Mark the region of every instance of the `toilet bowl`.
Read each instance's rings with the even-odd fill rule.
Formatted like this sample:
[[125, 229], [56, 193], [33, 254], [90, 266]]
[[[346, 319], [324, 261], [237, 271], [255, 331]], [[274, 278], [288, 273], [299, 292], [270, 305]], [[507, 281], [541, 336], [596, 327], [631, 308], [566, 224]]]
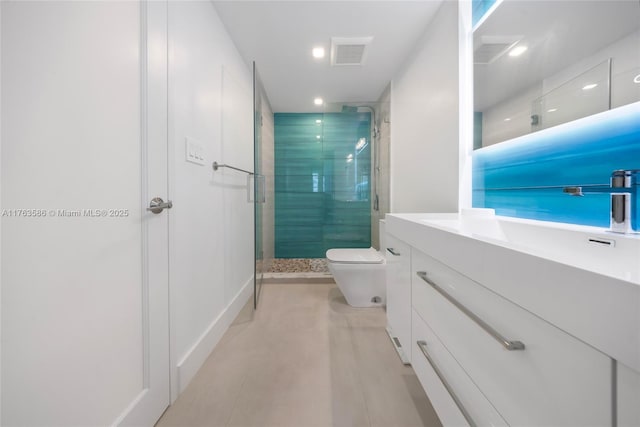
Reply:
[[348, 304], [354, 307], [371, 307], [380, 306], [386, 304], [385, 259], [383, 255], [373, 248], [365, 249], [329, 249], [326, 253], [329, 268], [338, 287], [346, 298]]

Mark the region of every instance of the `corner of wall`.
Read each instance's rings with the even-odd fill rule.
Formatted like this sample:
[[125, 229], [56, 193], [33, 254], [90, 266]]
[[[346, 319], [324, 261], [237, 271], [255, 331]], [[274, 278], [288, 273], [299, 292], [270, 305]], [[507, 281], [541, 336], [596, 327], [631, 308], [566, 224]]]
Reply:
[[[253, 127], [252, 76], [211, 2], [169, 2], [169, 94], [170, 194], [177, 206], [170, 214], [170, 328], [171, 402], [175, 401], [199, 369], [251, 295], [253, 288], [254, 260], [253, 204], [247, 202], [247, 176], [237, 171], [223, 169], [214, 172], [211, 167], [213, 161], [253, 170]], [[206, 162], [202, 165], [185, 161], [185, 137], [191, 138], [202, 145]], [[198, 67], [187, 66], [197, 59]]]
[[443, 1], [411, 56], [393, 79], [392, 101], [393, 131], [391, 158], [391, 182], [392, 212], [457, 212], [459, 207], [460, 157], [460, 75], [450, 71], [459, 69], [459, 55], [458, 2]]
[[253, 292], [253, 277], [251, 277], [226, 307], [207, 328], [192, 347], [182, 356], [177, 364], [177, 382], [176, 386], [178, 394], [182, 393], [219, 342], [224, 334], [250, 298]]
[[460, 123], [459, 146], [459, 191], [458, 210], [472, 207], [472, 162], [473, 140], [473, 42], [472, 15], [472, 0], [463, 0], [458, 3], [459, 72], [459, 119]]

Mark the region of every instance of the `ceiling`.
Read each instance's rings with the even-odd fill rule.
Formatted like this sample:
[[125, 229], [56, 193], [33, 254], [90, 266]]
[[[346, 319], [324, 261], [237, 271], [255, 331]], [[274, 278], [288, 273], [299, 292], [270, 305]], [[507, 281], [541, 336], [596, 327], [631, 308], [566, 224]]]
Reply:
[[474, 45], [478, 47], [481, 37], [493, 37], [516, 36], [523, 40], [519, 43], [529, 46], [528, 51], [516, 58], [503, 55], [488, 65], [474, 65], [474, 110], [479, 111], [512, 97], [546, 78], [575, 63], [594, 54], [614, 42], [640, 29], [640, 5], [637, 0], [576, 1], [571, 0], [544, 1], [503, 1], [503, 2], [474, 33]]
[[[326, 103], [358, 103], [376, 101], [414, 48], [443, 0], [401, 1], [314, 1], [300, 0], [278, 1], [213, 1], [219, 15], [244, 59], [249, 63], [254, 60], [274, 112], [308, 112], [323, 111], [327, 106], [314, 106], [314, 97], [322, 97]], [[331, 37], [373, 37], [364, 64], [355, 66], [330, 66], [330, 54]], [[327, 54], [323, 59], [312, 58], [312, 47], [323, 46]]]

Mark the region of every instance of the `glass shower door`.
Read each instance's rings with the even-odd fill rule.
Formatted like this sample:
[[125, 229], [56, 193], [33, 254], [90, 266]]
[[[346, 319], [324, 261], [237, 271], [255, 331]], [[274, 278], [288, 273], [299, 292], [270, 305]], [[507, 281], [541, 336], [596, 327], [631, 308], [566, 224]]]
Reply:
[[265, 178], [263, 168], [263, 148], [262, 137], [263, 115], [262, 101], [263, 91], [257, 70], [255, 62], [253, 64], [253, 89], [254, 111], [254, 179], [254, 225], [255, 259], [254, 282], [254, 309], [256, 309], [258, 304], [264, 278], [265, 263], [264, 256], [264, 241], [263, 237], [264, 223], [265, 183]]

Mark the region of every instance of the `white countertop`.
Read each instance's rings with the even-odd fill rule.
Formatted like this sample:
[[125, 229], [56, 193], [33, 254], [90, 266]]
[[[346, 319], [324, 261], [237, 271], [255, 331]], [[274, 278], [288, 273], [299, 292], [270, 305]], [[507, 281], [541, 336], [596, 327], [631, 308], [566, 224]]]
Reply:
[[611, 233], [599, 228], [486, 215], [470, 216], [454, 214], [386, 214], [386, 232], [414, 247], [578, 338], [640, 373], [640, 236]]

